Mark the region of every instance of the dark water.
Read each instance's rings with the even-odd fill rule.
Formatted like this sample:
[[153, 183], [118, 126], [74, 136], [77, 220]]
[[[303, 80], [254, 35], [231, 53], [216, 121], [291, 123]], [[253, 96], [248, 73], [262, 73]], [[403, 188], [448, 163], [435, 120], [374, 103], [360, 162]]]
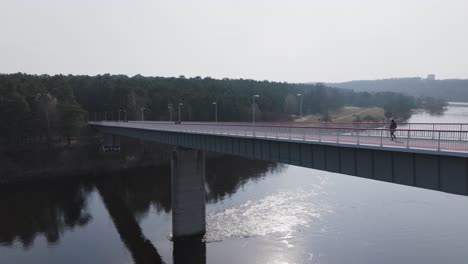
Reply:
[[118, 174], [86, 179], [43, 182], [0, 187], [0, 263], [246, 263], [468, 263], [468, 197], [453, 195], [292, 166], [228, 157], [207, 160], [207, 229], [206, 242], [173, 243], [167, 238], [171, 231], [170, 170], [168, 166], [146, 169], [124, 171]]

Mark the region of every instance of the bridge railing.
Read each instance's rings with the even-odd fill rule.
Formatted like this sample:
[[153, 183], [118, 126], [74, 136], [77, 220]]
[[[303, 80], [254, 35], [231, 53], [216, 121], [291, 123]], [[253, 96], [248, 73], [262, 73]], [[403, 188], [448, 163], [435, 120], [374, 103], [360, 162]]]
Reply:
[[[365, 129], [372, 128], [388, 128], [390, 124], [389, 122], [258, 122], [259, 125], [294, 127], [322, 127], [357, 128]], [[416, 123], [402, 122], [397, 124], [400, 129], [432, 130], [459, 131], [468, 131], [468, 123]], [[227, 122], [221, 124], [240, 124], [247, 125], [250, 123], [233, 123]]]
[[[294, 127], [317, 127], [321, 128], [326, 127], [355, 128], [367, 129], [370, 128], [388, 128], [390, 123], [388, 122], [333, 122], [315, 121], [311, 122], [307, 121], [283, 121], [279, 122], [257, 122], [258, 125], [271, 126]], [[424, 123], [420, 122], [398, 122], [398, 127], [401, 129], [407, 129], [443, 131], [468, 131], [468, 123], [432, 123], [428, 122]], [[217, 122], [216, 125], [244, 125], [249, 126], [251, 122]], [[104, 121], [105, 116], [101, 115], [90, 115], [90, 119], [94, 119], [94, 122], [99, 121]], [[204, 124], [211, 125], [215, 123], [211, 122], [191, 122], [184, 121], [184, 124]], [[173, 121], [143, 121], [147, 123], [164, 123], [169, 124]], [[113, 118], [117, 122], [117, 115], [112, 115], [108, 112], [107, 120], [111, 120]], [[141, 121], [132, 121], [136, 123]]]
[[138, 128], [154, 130], [221, 135], [261, 138], [272, 138], [281, 140], [302, 141], [311, 141], [340, 144], [344, 144], [398, 148], [424, 149], [440, 151], [463, 152], [468, 152], [468, 130], [436, 130], [412, 129], [398, 128], [395, 132], [396, 140], [390, 140], [390, 130], [386, 128], [372, 128], [336, 127], [295, 126], [275, 125], [266, 125], [263, 123], [226, 124], [204, 123], [189, 123], [177, 124], [166, 122], [89, 122], [96, 124], [123, 127]]

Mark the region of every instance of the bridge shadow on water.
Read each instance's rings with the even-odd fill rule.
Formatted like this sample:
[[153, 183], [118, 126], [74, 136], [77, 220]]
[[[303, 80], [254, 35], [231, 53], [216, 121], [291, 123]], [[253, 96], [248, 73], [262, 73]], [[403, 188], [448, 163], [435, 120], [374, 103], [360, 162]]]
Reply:
[[[94, 192], [98, 192], [122, 242], [128, 250], [135, 263], [164, 263], [163, 259], [154, 244], [145, 236], [140, 225], [141, 220], [145, 218], [151, 208], [158, 213], [171, 213], [171, 188], [170, 165], [156, 167], [124, 170], [112, 175], [102, 175], [98, 177], [30, 183], [20, 185], [0, 186], [0, 212], [4, 215], [0, 219], [0, 246], [12, 246], [14, 242], [19, 242], [26, 251], [32, 247], [36, 237], [44, 236], [49, 244], [59, 244], [61, 237], [65, 232], [83, 228], [94, 219], [87, 198]], [[222, 156], [206, 160], [206, 176], [207, 202], [216, 202], [229, 195], [233, 194], [249, 180], [261, 178], [269, 171], [282, 169], [281, 165], [274, 163], [227, 156]], [[173, 245], [173, 263], [206, 263], [206, 245], [202, 239], [176, 240]]]

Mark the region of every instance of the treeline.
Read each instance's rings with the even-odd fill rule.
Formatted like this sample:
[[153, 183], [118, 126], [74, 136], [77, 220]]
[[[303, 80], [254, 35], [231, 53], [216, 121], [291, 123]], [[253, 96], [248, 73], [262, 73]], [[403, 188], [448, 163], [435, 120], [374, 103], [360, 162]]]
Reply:
[[21, 74], [13, 74], [11, 75], [0, 75], [0, 141], [6, 143], [39, 143], [44, 142], [50, 145], [58, 138], [63, 139], [70, 144], [71, 138], [75, 136], [86, 112], [75, 99], [73, 91], [66, 76], [37, 76]]
[[170, 111], [168, 106], [172, 106], [173, 117], [177, 116], [178, 103], [183, 103], [181, 114], [182, 120], [197, 121], [214, 121], [214, 102], [218, 103], [218, 121], [250, 121], [252, 117], [252, 95], [259, 94], [255, 100], [256, 118], [261, 121], [288, 120], [299, 113], [300, 100], [302, 96], [303, 114], [320, 114], [326, 118], [330, 112], [346, 105], [359, 106], [376, 106], [384, 108], [389, 117], [404, 119], [408, 117], [412, 108], [423, 107], [425, 100], [390, 92], [368, 93], [327, 87], [322, 84], [291, 84], [287, 83], [238, 79], [186, 78], [182, 76], [175, 78], [111, 75], [85, 76], [61, 75], [51, 76], [47, 75], [3, 74], [0, 78], [0, 137], [5, 141], [14, 141], [15, 138], [25, 140], [44, 140], [48, 142], [57, 137], [68, 140], [75, 135], [85, 119], [103, 119], [104, 115], [109, 119], [126, 118], [130, 120], [139, 120], [143, 109], [146, 120], [169, 120]]
[[468, 80], [458, 79], [436, 80], [414, 77], [412, 78], [400, 78], [376, 80], [363, 80], [338, 83], [331, 83], [326, 85], [334, 87], [352, 89], [358, 92], [366, 91], [369, 92], [376, 92], [389, 91], [401, 93], [412, 96], [419, 97], [430, 97], [457, 102], [468, 102]]
[[168, 106], [172, 106], [173, 117], [177, 116], [178, 104], [183, 103], [181, 112], [182, 120], [195, 121], [214, 121], [214, 109], [213, 102], [217, 102], [218, 112], [218, 120], [223, 121], [250, 121], [252, 117], [252, 96], [258, 93], [259, 97], [255, 99], [256, 117], [259, 121], [290, 120], [293, 115], [298, 116], [301, 97], [303, 114], [318, 114], [323, 115], [347, 105], [368, 107], [373, 106], [383, 107], [391, 116], [401, 119], [406, 118], [412, 108], [423, 107], [426, 100], [391, 92], [370, 93], [366, 92], [356, 92], [343, 89], [326, 87], [322, 84], [297, 84], [239, 79], [187, 78], [181, 76], [177, 78], [152, 77], [116, 75], [100, 75], [95, 77], [85, 76], [68, 76], [69, 83], [72, 88], [77, 101], [90, 113], [90, 119], [94, 118], [93, 113], [98, 113], [102, 119], [104, 113], [107, 112], [107, 118], [117, 119], [118, 109], [125, 110], [129, 120], [139, 120], [141, 116], [141, 109], [144, 108], [145, 119], [152, 120], [170, 120], [170, 111]]
[[442, 113], [448, 104], [446, 100], [429, 97], [418, 97], [418, 98], [402, 94], [403, 93], [387, 92], [355, 92], [351, 90], [343, 89], [343, 94], [348, 94], [346, 97], [346, 104], [361, 107], [370, 107], [375, 106], [383, 108], [385, 112], [385, 117], [389, 119], [393, 118], [400, 121], [404, 121], [410, 118], [412, 108], [421, 108], [433, 114], [438, 114]]

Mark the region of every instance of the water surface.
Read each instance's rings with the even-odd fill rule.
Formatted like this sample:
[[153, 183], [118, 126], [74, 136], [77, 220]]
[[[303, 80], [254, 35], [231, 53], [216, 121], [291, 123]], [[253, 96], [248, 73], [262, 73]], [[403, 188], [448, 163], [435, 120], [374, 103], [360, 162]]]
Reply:
[[[207, 196], [207, 234], [204, 242], [173, 243], [167, 238], [171, 231], [170, 166], [123, 171], [119, 174], [80, 179], [53, 181], [0, 187], [0, 263], [248, 263], [468, 263], [468, 197], [421, 189], [287, 165], [224, 156], [207, 160], [206, 182]], [[444, 116], [431, 116], [425, 113], [417, 113], [409, 122], [468, 122], [468, 106], [450, 106]]]

